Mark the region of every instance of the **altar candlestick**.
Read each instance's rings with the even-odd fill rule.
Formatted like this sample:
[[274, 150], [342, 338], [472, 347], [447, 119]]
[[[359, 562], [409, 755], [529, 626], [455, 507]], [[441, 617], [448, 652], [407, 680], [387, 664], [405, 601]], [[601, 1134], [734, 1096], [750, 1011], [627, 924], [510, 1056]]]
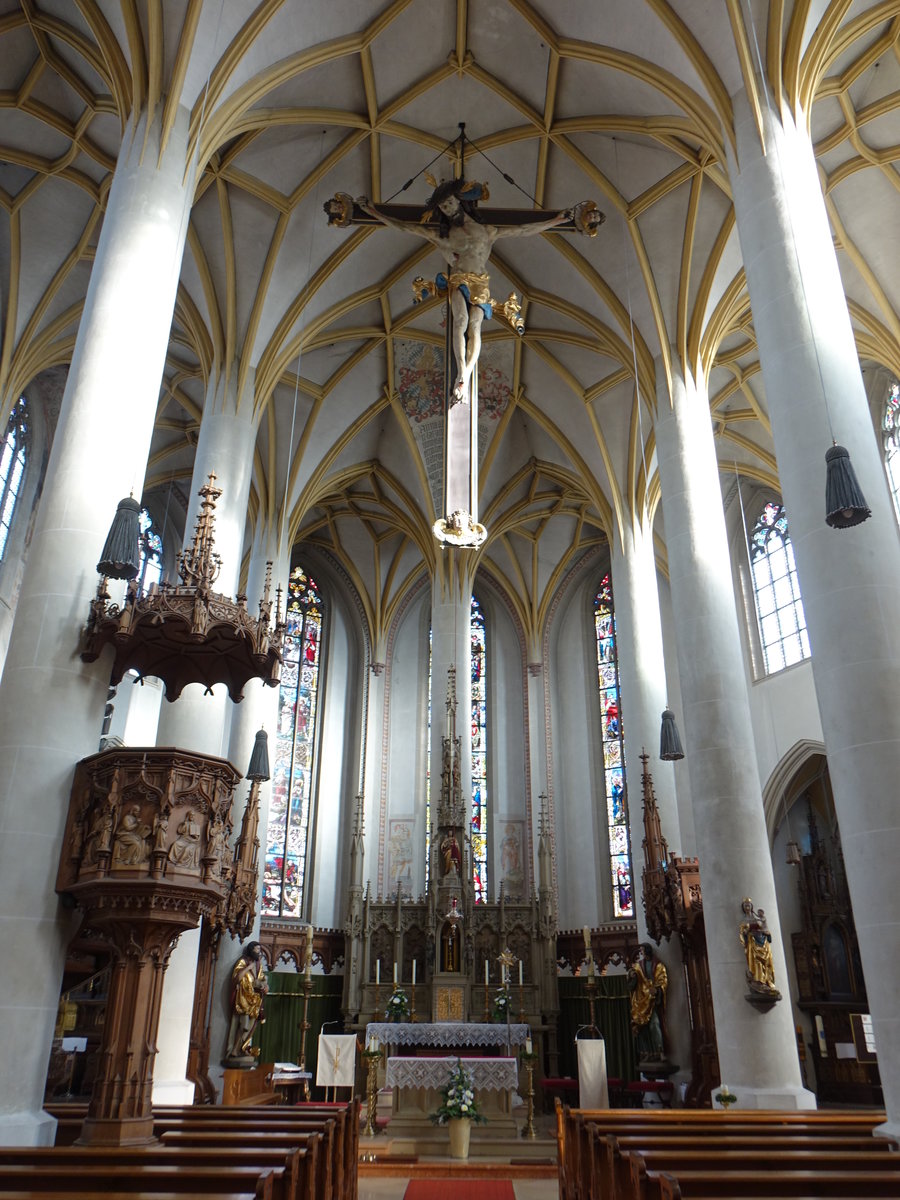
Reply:
[[380, 986], [380, 959], [377, 959], [376, 962], [376, 979], [375, 977], [376, 986]]
[[519, 983], [520, 989], [523, 985], [523, 963], [520, 958], [518, 965]]
[[526, 1053], [530, 1055], [533, 1049], [533, 1045], [532, 1038], [528, 1037], [525, 1042]]
[[590, 949], [591, 942], [590, 939], [590, 932], [589, 927], [585, 924], [582, 931], [583, 933], [584, 945], [586, 949]]
[[414, 987], [416, 984], [416, 961], [414, 958], [412, 961], [412, 986]]
[[484, 965], [484, 969], [485, 987], [489, 987], [489, 962], [486, 958]]
[[396, 987], [398, 980], [398, 966], [396, 961], [394, 961], [393, 966], [393, 982]]

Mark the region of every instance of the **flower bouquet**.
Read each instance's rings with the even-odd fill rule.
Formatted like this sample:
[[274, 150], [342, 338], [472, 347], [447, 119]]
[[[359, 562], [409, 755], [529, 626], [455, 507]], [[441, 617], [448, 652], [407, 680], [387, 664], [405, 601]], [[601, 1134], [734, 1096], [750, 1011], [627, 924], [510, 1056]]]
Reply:
[[508, 989], [504, 987], [498, 990], [494, 998], [492, 1010], [493, 1020], [498, 1023], [506, 1024], [510, 1009], [510, 999]]
[[409, 1015], [410, 1008], [408, 995], [401, 989], [396, 986], [388, 1000], [385, 1012], [385, 1021], [396, 1023], [406, 1021]]
[[480, 1112], [475, 1098], [471, 1078], [459, 1059], [445, 1086], [441, 1090], [442, 1102], [436, 1111], [429, 1115], [431, 1122], [437, 1125], [445, 1125], [449, 1120], [467, 1119], [477, 1124], [486, 1123], [487, 1119]]

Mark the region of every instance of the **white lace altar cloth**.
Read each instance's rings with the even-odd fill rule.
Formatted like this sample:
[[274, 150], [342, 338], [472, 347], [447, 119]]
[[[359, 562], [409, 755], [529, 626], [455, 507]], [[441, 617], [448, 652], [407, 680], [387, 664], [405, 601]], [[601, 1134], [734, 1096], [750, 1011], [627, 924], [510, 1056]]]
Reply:
[[[467, 1048], [483, 1046], [505, 1046], [507, 1042], [507, 1026], [503, 1024], [442, 1022], [438, 1023], [386, 1023], [372, 1022], [366, 1026], [366, 1044], [374, 1036], [382, 1044], [398, 1046], [431, 1046], [445, 1048]], [[526, 1023], [509, 1025], [509, 1045], [524, 1045], [530, 1034], [530, 1028]]]
[[446, 1084], [459, 1063], [464, 1067], [476, 1091], [500, 1091], [516, 1089], [517, 1083], [517, 1060], [513, 1058], [461, 1058], [445, 1057], [388, 1057], [385, 1080], [387, 1087], [440, 1089]]

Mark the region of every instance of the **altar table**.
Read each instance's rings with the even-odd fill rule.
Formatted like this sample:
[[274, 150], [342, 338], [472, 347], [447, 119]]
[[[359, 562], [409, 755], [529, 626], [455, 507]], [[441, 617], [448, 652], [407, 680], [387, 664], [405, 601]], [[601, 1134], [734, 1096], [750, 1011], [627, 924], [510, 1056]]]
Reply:
[[508, 1032], [510, 1045], [524, 1045], [530, 1036], [530, 1026], [523, 1023], [499, 1024], [452, 1022], [430, 1023], [412, 1023], [370, 1022], [366, 1028], [366, 1045], [373, 1036], [383, 1045], [400, 1046], [426, 1046], [446, 1048], [466, 1048], [486, 1046], [506, 1046]]
[[463, 1065], [475, 1091], [507, 1091], [517, 1088], [517, 1060], [511, 1057], [481, 1058], [444, 1056], [440, 1057], [388, 1057], [385, 1080], [387, 1087], [439, 1089], [445, 1086], [450, 1076], [459, 1065]]

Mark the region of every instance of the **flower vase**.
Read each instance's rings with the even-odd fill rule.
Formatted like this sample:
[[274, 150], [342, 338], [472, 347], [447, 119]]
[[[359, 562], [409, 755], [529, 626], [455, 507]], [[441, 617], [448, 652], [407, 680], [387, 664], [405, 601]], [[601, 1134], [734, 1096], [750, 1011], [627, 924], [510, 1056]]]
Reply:
[[469, 1155], [470, 1135], [472, 1121], [468, 1118], [450, 1118], [447, 1123], [449, 1132], [450, 1156], [459, 1159], [467, 1159]]

